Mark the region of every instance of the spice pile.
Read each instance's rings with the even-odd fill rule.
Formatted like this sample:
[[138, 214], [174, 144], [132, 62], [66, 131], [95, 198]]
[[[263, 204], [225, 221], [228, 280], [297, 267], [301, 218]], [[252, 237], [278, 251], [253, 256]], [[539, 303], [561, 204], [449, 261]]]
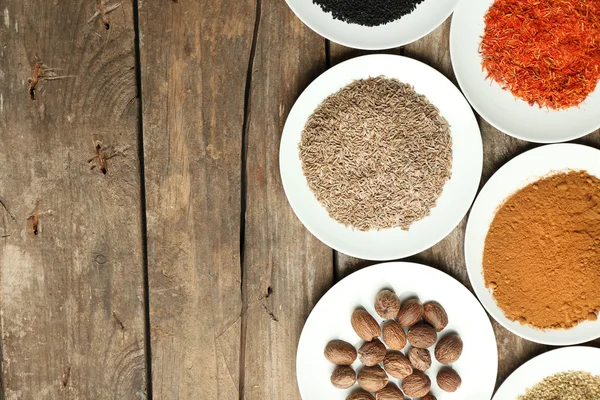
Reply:
[[483, 60], [483, 67], [489, 77], [517, 97], [526, 101], [531, 105], [535, 104], [552, 109], [563, 109], [579, 105], [595, 88], [600, 78], [600, 0], [496, 0], [488, 11], [485, 17], [485, 29], [480, 48]]
[[[460, 358], [463, 348], [462, 339], [455, 333], [446, 334], [438, 341], [438, 334], [444, 330], [448, 323], [447, 313], [441, 305], [435, 302], [429, 302], [423, 305], [418, 299], [412, 298], [401, 303], [396, 294], [389, 290], [382, 290], [375, 298], [375, 310], [384, 321], [383, 328], [366, 310], [359, 308], [354, 311], [351, 317], [351, 324], [357, 334], [364, 342], [357, 352], [353, 345], [341, 340], [334, 340], [328, 343], [324, 351], [325, 358], [336, 366], [330, 378], [331, 382], [336, 388], [345, 389], [350, 388], [357, 382], [361, 389], [350, 394], [346, 400], [404, 400], [404, 395], [425, 400], [437, 400], [431, 392], [431, 380], [425, 372], [432, 366], [432, 357], [428, 348], [435, 346], [434, 355], [436, 360], [446, 366], [437, 372], [436, 381], [440, 389], [446, 392], [455, 392], [460, 388], [462, 381], [458, 373], [448, 365], [454, 363]], [[357, 375], [352, 365], [357, 357], [363, 365]], [[388, 376], [402, 380], [401, 389], [389, 380]], [[411, 346], [406, 353], [402, 352], [408, 342]], [[377, 393], [375, 397], [370, 393]]]
[[526, 391], [525, 395], [519, 396], [517, 400], [587, 400], [600, 399], [600, 376], [594, 376], [587, 372], [572, 371], [570, 372], [559, 373], [546, 378], [542, 381]]
[[541, 329], [568, 329], [586, 320], [596, 321], [600, 310], [600, 180], [582, 171], [573, 171], [554, 175], [540, 180], [516, 192], [498, 209], [486, 237], [483, 258], [483, 270], [486, 286], [492, 290], [495, 300], [508, 318]]
[[371, 0], [367, 1], [361, 0], [313, 0], [313, 2], [321, 7], [323, 11], [332, 13], [333, 18], [349, 23], [357, 24], [365, 26], [376, 26], [388, 23], [399, 19], [403, 16], [412, 13], [415, 9], [423, 0]]
[[412, 223], [426, 217], [434, 206], [451, 174], [452, 154], [452, 142], [448, 123], [425, 96], [417, 94], [412, 87], [397, 80], [378, 77], [355, 81], [327, 98], [310, 117], [303, 131], [299, 148], [303, 172], [313, 193], [332, 218], [345, 225], [364, 231], [400, 227], [407, 230]]

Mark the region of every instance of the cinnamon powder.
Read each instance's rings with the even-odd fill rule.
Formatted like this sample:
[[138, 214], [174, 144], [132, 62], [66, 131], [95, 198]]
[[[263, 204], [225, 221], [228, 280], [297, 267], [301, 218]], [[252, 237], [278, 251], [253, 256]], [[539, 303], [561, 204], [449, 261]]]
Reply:
[[544, 178], [516, 192], [499, 208], [486, 237], [483, 260], [483, 270], [486, 286], [492, 290], [497, 303], [508, 318], [541, 329], [569, 329], [585, 320], [596, 320], [600, 310], [600, 180], [582, 171], [573, 171]]

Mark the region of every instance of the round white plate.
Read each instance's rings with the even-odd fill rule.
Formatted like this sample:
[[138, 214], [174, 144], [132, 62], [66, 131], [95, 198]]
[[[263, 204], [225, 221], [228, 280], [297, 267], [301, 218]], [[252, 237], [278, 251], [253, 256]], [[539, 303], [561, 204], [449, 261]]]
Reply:
[[491, 177], [479, 194], [470, 213], [465, 236], [465, 255], [468, 274], [475, 293], [488, 312], [504, 327], [519, 336], [535, 342], [552, 345], [569, 345], [582, 343], [600, 337], [600, 320], [593, 322], [586, 321], [568, 330], [539, 330], [508, 319], [497, 305], [493, 296], [485, 285], [482, 268], [485, 239], [498, 207], [516, 191], [554, 172], [570, 170], [584, 170], [592, 175], [600, 177], [600, 151], [587, 146], [572, 144], [554, 144], [540, 147], [521, 154], [508, 162]]
[[[438, 400], [487, 400], [491, 398], [495, 385], [498, 361], [496, 340], [489, 318], [475, 297], [458, 281], [438, 270], [419, 264], [403, 262], [391, 262], [372, 266], [351, 274], [328, 291], [316, 305], [307, 320], [300, 338], [297, 354], [297, 378], [302, 398], [308, 400], [344, 400], [348, 394], [357, 389], [358, 385], [346, 390], [335, 389], [330, 382], [330, 376], [335, 366], [326, 360], [322, 351], [330, 340], [342, 339], [358, 347], [363, 343], [351, 327], [351, 314], [357, 307], [363, 307], [381, 322], [373, 307], [375, 297], [379, 291], [386, 288], [394, 290], [403, 299], [418, 296], [422, 302], [437, 301], [444, 307], [448, 315], [449, 324], [439, 337], [448, 332], [457, 332], [463, 340], [464, 346], [460, 359], [452, 365], [462, 378], [462, 387], [455, 393], [445, 393], [437, 386], [435, 377], [441, 366], [433, 357], [432, 368], [426, 372], [432, 381], [432, 391]], [[360, 364], [358, 360], [352, 365], [358, 371]], [[390, 377], [390, 381], [399, 384], [399, 380]]]
[[374, 27], [368, 27], [355, 24], [350, 24], [333, 18], [331, 14], [323, 11], [321, 7], [310, 0], [286, 0], [289, 6], [303, 23], [322, 36], [337, 43], [350, 47], [361, 49], [379, 50], [402, 46], [417, 40], [431, 32], [449, 17], [459, 0], [425, 0], [410, 14], [406, 15], [400, 19], [390, 23]]
[[[284, 190], [295, 213], [310, 232], [327, 245], [348, 255], [371, 260], [389, 260], [410, 256], [430, 247], [442, 239], [453, 230], [465, 215], [475, 196], [480, 180], [482, 168], [482, 144], [479, 128], [471, 108], [457, 88], [444, 76], [432, 68], [415, 60], [395, 55], [370, 55], [352, 59], [331, 68], [313, 81], [297, 100], [288, 117], [283, 131], [280, 148], [280, 169]], [[306, 121], [322, 101], [328, 96], [356, 80], [382, 75], [413, 85], [416, 92], [426, 96], [439, 110], [449, 123], [453, 142], [453, 157], [452, 174], [430, 215], [412, 225], [408, 231], [397, 228], [378, 231], [363, 232], [347, 227], [331, 218], [312, 193], [303, 174], [298, 148]]]
[[600, 349], [591, 347], [568, 347], [554, 350], [538, 356], [524, 364], [509, 376], [496, 393], [493, 400], [515, 400], [521, 395], [525, 395], [526, 389], [530, 388], [541, 381], [545, 378], [560, 372], [577, 371], [581, 371], [588, 372], [594, 375], [600, 375]]
[[533, 106], [522, 100], [516, 98], [508, 91], [504, 90], [495, 82], [486, 79], [486, 74], [482, 69], [482, 60], [478, 50], [484, 30], [484, 16], [489, 8], [493, 4], [493, 0], [463, 0], [457, 6], [452, 19], [450, 38], [451, 59], [456, 77], [463, 92], [476, 111], [492, 125], [498, 129], [514, 137], [533, 142], [550, 143], [565, 141], [581, 137], [600, 128], [600, 84], [596, 89], [579, 107], [558, 111], [552, 111]]

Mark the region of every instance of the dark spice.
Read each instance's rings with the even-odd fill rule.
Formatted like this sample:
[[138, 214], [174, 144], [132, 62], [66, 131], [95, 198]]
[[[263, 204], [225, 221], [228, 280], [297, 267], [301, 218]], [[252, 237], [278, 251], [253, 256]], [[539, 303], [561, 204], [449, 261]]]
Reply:
[[405, 15], [412, 13], [415, 9], [423, 0], [313, 0], [313, 2], [321, 7], [326, 12], [330, 12], [334, 18], [345, 22], [367, 26], [376, 26], [385, 24], [399, 19]]

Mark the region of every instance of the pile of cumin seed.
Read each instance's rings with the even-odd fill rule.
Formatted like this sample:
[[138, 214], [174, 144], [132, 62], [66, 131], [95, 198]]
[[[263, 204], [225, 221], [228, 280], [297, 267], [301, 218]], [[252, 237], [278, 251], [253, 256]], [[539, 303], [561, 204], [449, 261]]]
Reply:
[[399, 227], [406, 230], [415, 222], [427, 216], [434, 206], [451, 174], [452, 158], [452, 143], [449, 125], [436, 108], [426, 97], [415, 92], [411, 86], [400, 81], [381, 76], [372, 78], [357, 80], [325, 99], [312, 114], [304, 127], [299, 148], [303, 171], [310, 189], [332, 218], [345, 225], [362, 231], [377, 230]]
[[519, 396], [517, 400], [595, 400], [600, 399], [600, 376], [594, 376], [588, 372], [576, 371], [569, 371], [560, 373], [547, 377], [526, 391], [526, 394]]

